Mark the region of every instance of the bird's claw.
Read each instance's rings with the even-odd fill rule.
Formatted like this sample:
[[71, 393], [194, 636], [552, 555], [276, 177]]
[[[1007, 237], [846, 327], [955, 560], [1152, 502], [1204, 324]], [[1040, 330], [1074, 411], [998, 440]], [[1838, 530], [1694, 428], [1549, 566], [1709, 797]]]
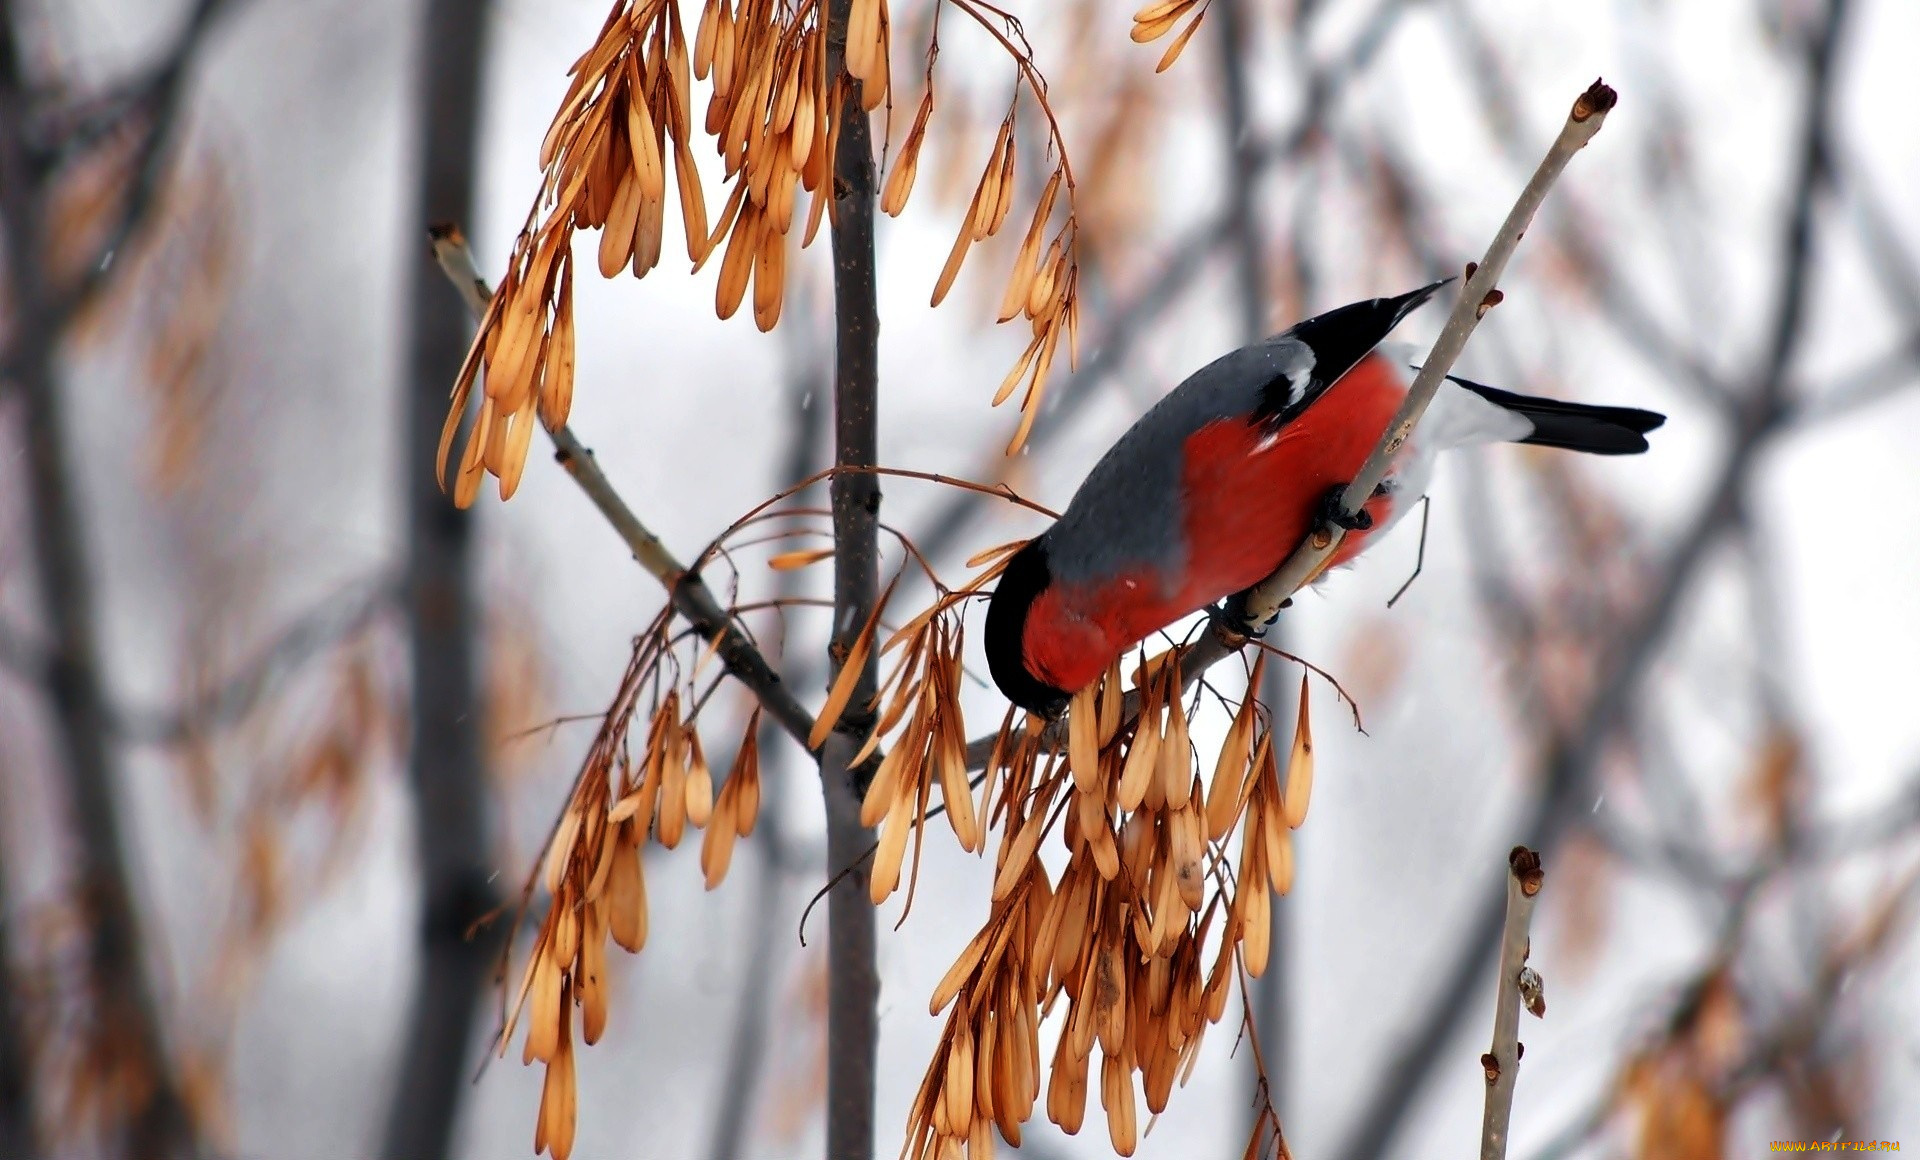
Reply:
[[1346, 512], [1343, 501], [1348, 485], [1342, 484], [1330, 488], [1323, 497], [1318, 515], [1320, 526], [1342, 528], [1348, 531], [1366, 531], [1374, 526], [1374, 518], [1364, 508], [1350, 515]]
[[1216, 615], [1230, 630], [1250, 638], [1263, 638], [1267, 630], [1277, 622], [1280, 612], [1291, 607], [1293, 603], [1291, 596], [1284, 600], [1276, 610], [1256, 626], [1249, 624], [1248, 610], [1246, 606], [1245, 593], [1239, 593], [1230, 598]]

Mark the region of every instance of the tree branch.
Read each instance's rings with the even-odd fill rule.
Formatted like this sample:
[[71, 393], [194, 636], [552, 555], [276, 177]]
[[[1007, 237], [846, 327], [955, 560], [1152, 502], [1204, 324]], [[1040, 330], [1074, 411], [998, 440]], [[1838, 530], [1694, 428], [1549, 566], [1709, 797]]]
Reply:
[[[14, 34], [12, 6], [0, 0], [0, 213], [9, 312], [8, 343], [0, 364], [23, 403], [27, 510], [39, 598], [48, 619], [44, 685], [78, 858], [74, 903], [86, 922], [85, 986], [89, 994], [90, 1053], [111, 1050], [130, 1083], [124, 1103], [113, 1111], [125, 1119], [104, 1125], [103, 1142], [109, 1150], [164, 1157], [193, 1151], [195, 1130], [168, 1057], [158, 1006], [145, 972], [142, 932], [123, 835], [117, 754], [110, 743], [111, 723], [94, 610], [94, 569], [85, 537], [86, 520], [69, 451], [69, 422], [57, 370], [59, 347], [76, 305], [70, 292], [53, 284], [48, 256], [47, 169], [25, 136], [30, 100]], [[168, 106], [154, 132], [162, 132], [173, 110]], [[124, 225], [129, 234], [140, 222], [130, 217]]]
[[[1792, 327], [1793, 342], [1770, 342], [1753, 401], [1727, 415], [1733, 428], [1730, 451], [1699, 509], [1679, 534], [1672, 552], [1659, 570], [1656, 591], [1608, 650], [1582, 723], [1575, 732], [1554, 743], [1544, 762], [1543, 787], [1521, 829], [1528, 847], [1550, 852], [1566, 829], [1604, 748], [1650, 664], [1683, 596], [1734, 515], [1759, 452], [1772, 437], [1788, 427], [1791, 415], [1782, 385], [1807, 313], [1793, 298], [1811, 293], [1810, 279], [1791, 260], [1799, 227], [1790, 219], [1775, 324]], [[1456, 955], [1424, 1016], [1385, 1068], [1372, 1096], [1361, 1105], [1357, 1128], [1335, 1156], [1345, 1160], [1372, 1160], [1385, 1154], [1458, 1025], [1501, 924], [1500, 909], [1488, 905], [1472, 918]], [[1810, 80], [1829, 84], [1837, 69], [1815, 70]], [[1809, 92], [1810, 108], [1827, 99]], [[1830, 20], [1845, 13], [1839, 7], [1829, 10]]]
[[[868, 116], [862, 104], [861, 85], [846, 73], [845, 56], [851, 0], [830, 0], [827, 31], [827, 75], [840, 103], [835, 126], [831, 228], [835, 305], [835, 462], [841, 469], [830, 483], [834, 545], [834, 619], [829, 649], [830, 679], [837, 680], [861, 632], [878, 614], [878, 516], [881, 500], [878, 476], [864, 470], [877, 465], [878, 349], [877, 281], [874, 251], [874, 169]], [[822, 746], [820, 771], [827, 815], [827, 865], [854, 867], [829, 891], [829, 967], [826, 1154], [829, 1160], [869, 1160], [873, 1154], [877, 1032], [876, 912], [869, 899], [868, 870], [864, 857], [874, 837], [859, 821], [865, 778], [857, 780], [853, 759], [873, 727], [878, 658], [868, 650], [849, 705]]]
[[[485, 706], [476, 648], [481, 614], [474, 583], [476, 519], [449, 501], [432, 471], [445, 410], [444, 391], [456, 375], [471, 338], [471, 327], [430, 266], [415, 258], [409, 265], [408, 374], [402, 381], [403, 415], [400, 487], [406, 519], [405, 599], [412, 696], [412, 725], [408, 766], [421, 897], [416, 938], [418, 957], [396, 1083], [387, 1110], [381, 1153], [393, 1160], [443, 1160], [453, 1149], [476, 1020], [504, 926], [480, 921], [498, 907], [485, 738]], [[422, 147], [414, 194], [415, 221], [460, 220], [472, 212], [480, 153], [479, 120], [492, 0], [429, 0], [421, 11], [416, 116]]]
[[1811, 276], [1815, 199], [1830, 177], [1829, 116], [1836, 73], [1834, 63], [1850, 0], [1829, 0], [1827, 16], [1808, 41], [1808, 87], [1786, 228], [1783, 239], [1783, 272], [1776, 286], [1778, 299], [1769, 346], [1764, 360], [1758, 404], [1775, 407], [1785, 388], [1785, 372], [1801, 333], [1802, 315], [1809, 297], [1805, 284]]
[[[1701, 507], [1676, 538], [1674, 550], [1658, 571], [1658, 589], [1618, 634], [1600, 666], [1593, 697], [1577, 730], [1555, 742], [1542, 763], [1541, 790], [1518, 828], [1529, 849], [1552, 851], [1570, 824], [1606, 744], [1650, 666], [1685, 594], [1727, 525], [1760, 447], [1774, 428], [1771, 424], [1749, 428], [1736, 443]], [[1358, 1126], [1342, 1147], [1331, 1154], [1343, 1160], [1373, 1160], [1386, 1155], [1422, 1087], [1472, 1004], [1488, 950], [1496, 944], [1502, 925], [1502, 906], [1489, 901], [1466, 922], [1458, 950], [1412, 1031], [1403, 1039], [1355, 1121]]]
[[[1505, 1160], [1521, 1048], [1518, 1038], [1518, 1023], [1525, 987], [1523, 978], [1530, 947], [1530, 925], [1536, 899], [1544, 880], [1539, 854], [1521, 845], [1511, 850], [1505, 898], [1505, 919], [1502, 937], [1492, 1048], [1482, 1059], [1488, 1082], [1482, 1127], [1481, 1160]], [[1544, 1001], [1538, 999], [1538, 981], [1535, 975], [1527, 1003], [1537, 1016], [1544, 1014]]]
[[[1222, 142], [1226, 173], [1226, 220], [1233, 245], [1233, 271], [1239, 344], [1257, 344], [1268, 332], [1268, 238], [1259, 190], [1265, 167], [1254, 135], [1251, 88], [1245, 54], [1254, 42], [1249, 25], [1255, 9], [1245, 0], [1217, 0], [1210, 11], [1217, 21]], [[1286, 1106], [1287, 1054], [1292, 1042], [1289, 1027], [1290, 938], [1294, 927], [1292, 907], [1273, 907], [1269, 919], [1268, 968], [1245, 988], [1254, 1038], [1268, 1046], [1264, 1052], [1250, 1052], [1248, 1137], [1257, 1140], [1267, 1128], [1266, 1116], [1282, 1117]], [[1278, 665], [1268, 670], [1263, 688], [1250, 688], [1247, 694], [1260, 697], [1276, 721], [1290, 719], [1291, 688]], [[1303, 18], [1296, 12], [1292, 39], [1301, 56], [1305, 55]], [[1306, 116], [1319, 116], [1310, 101]], [[1284, 647], [1276, 632], [1275, 647]]]

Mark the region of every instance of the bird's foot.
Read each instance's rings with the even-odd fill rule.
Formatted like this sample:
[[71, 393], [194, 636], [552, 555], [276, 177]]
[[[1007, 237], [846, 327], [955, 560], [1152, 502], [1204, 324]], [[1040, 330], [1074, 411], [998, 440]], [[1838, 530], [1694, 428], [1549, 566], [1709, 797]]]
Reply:
[[1374, 526], [1374, 518], [1364, 508], [1350, 515], [1345, 511], [1343, 500], [1348, 485], [1342, 484], [1330, 488], [1322, 498], [1318, 514], [1318, 526], [1343, 528], [1349, 531], [1366, 531]]
[[1264, 637], [1266, 631], [1275, 624], [1281, 611], [1290, 608], [1293, 602], [1290, 597], [1282, 602], [1278, 609], [1256, 626], [1249, 623], [1249, 614], [1246, 604], [1246, 594], [1242, 592], [1228, 598], [1224, 606], [1215, 615], [1217, 621], [1229, 631], [1255, 639]]

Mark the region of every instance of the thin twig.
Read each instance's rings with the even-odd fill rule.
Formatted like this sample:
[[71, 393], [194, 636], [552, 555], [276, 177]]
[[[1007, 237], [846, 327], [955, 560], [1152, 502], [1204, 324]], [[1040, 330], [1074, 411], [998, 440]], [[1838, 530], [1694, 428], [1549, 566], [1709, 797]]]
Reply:
[[123, 109], [123, 117], [141, 116], [148, 122], [130, 166], [131, 176], [121, 207], [97, 250], [102, 260], [88, 263], [72, 286], [61, 288], [53, 303], [57, 315], [70, 319], [83, 310], [106, 283], [118, 264], [115, 260], [144, 229], [159, 198], [179, 125], [188, 74], [222, 12], [233, 0], [197, 0], [186, 23], [140, 95]]
[[[1517, 1034], [1524, 991], [1530, 990], [1523, 980], [1530, 944], [1530, 926], [1535, 903], [1545, 878], [1538, 853], [1519, 845], [1509, 854], [1505, 922], [1503, 929], [1491, 1051], [1482, 1057], [1488, 1083], [1483, 1118], [1480, 1160], [1504, 1160], [1521, 1049]], [[1526, 1000], [1537, 1016], [1544, 1012], [1544, 1002], [1535, 1005], [1536, 990], [1532, 990]]]

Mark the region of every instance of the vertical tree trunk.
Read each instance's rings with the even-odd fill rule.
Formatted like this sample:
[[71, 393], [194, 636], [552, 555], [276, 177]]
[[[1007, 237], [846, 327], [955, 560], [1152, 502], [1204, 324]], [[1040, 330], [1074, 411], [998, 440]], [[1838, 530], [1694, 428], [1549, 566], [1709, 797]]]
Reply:
[[473, 520], [443, 493], [432, 469], [449, 390], [473, 332], [465, 310], [432, 260], [423, 233], [429, 222], [463, 223], [471, 219], [488, 0], [427, 0], [420, 46], [422, 85], [417, 120], [423, 163], [403, 234], [409, 247], [410, 352], [404, 388], [403, 490], [406, 498], [413, 713], [410, 775], [415, 797], [415, 836], [424, 895], [419, 933], [421, 960], [382, 1152], [393, 1160], [438, 1160], [449, 1155], [469, 1062], [478, 1000], [484, 992], [497, 935], [468, 936], [469, 927], [497, 904], [491, 874], [481, 708], [475, 664], [476, 618], [472, 579]]
[[45, 274], [45, 167], [23, 136], [27, 81], [19, 60], [11, 5], [0, 0], [0, 216], [4, 221], [11, 343], [0, 355], [7, 393], [18, 395], [24, 420], [26, 494], [33, 560], [50, 645], [44, 684], [78, 860], [74, 894], [88, 927], [87, 980], [91, 1002], [89, 1035], [112, 1043], [110, 1063], [137, 1078], [124, 1124], [108, 1126], [105, 1147], [143, 1157], [165, 1157], [191, 1150], [192, 1126], [173, 1077], [142, 959], [142, 938], [122, 841], [117, 760], [108, 740], [110, 725], [94, 621], [93, 571], [85, 541], [84, 520], [67, 451], [67, 418], [55, 367], [63, 325]]
[[[39, 1154], [25, 1018], [13, 982], [12, 900], [6, 888], [5, 866], [0, 862], [0, 1156], [33, 1156]], [[0, 145], [0, 198], [14, 180], [13, 167], [19, 162], [11, 157], [15, 146], [4, 125], [17, 122], [12, 103], [20, 87], [11, 12], [5, 0], [0, 0], [0, 94], [7, 103], [0, 105], [0, 132], [9, 135]], [[7, 388], [5, 380], [0, 378], [0, 404], [4, 404]]]
[[[1238, 343], [1249, 344], [1266, 337], [1271, 327], [1268, 311], [1267, 233], [1258, 200], [1260, 171], [1250, 114], [1252, 99], [1245, 52], [1249, 42], [1248, 11], [1244, 0], [1221, 0], [1217, 8], [1225, 146], [1228, 170], [1227, 203], [1228, 228], [1235, 241], [1234, 280]], [[1291, 908], [1283, 905], [1272, 908], [1269, 963], [1249, 994], [1266, 1074], [1252, 1076], [1254, 1088], [1250, 1093], [1248, 1131], [1253, 1134], [1264, 1130], [1263, 1104], [1270, 1102], [1278, 1114], [1283, 1111], [1290, 1031], [1288, 1015], [1288, 957]], [[1282, 665], [1268, 668], [1263, 688], [1254, 690], [1279, 724], [1293, 720], [1293, 684]], [[1280, 623], [1267, 631], [1268, 641], [1282, 648]]]
[[0, 859], [0, 1157], [31, 1157], [40, 1155], [32, 1081], [31, 1057], [22, 1005], [14, 985], [13, 970], [12, 901], [7, 889], [4, 859]]
[[[847, 710], [822, 748], [821, 773], [828, 820], [828, 866], [834, 871], [858, 864], [830, 893], [827, 1153], [828, 1160], [870, 1160], [873, 1150], [878, 981], [875, 964], [875, 912], [869, 901], [867, 854], [873, 833], [861, 825], [851, 760], [871, 727], [876, 664], [870, 655]], [[832, 236], [836, 320], [835, 431], [836, 463], [842, 467], [873, 466], [877, 459], [877, 315], [873, 212], [875, 183], [868, 118], [860, 103], [860, 85], [843, 75], [850, 0], [831, 0], [828, 31], [829, 77], [843, 81], [834, 175]], [[830, 487], [835, 540], [835, 607], [829, 665], [835, 675], [876, 604], [878, 589], [877, 521], [881, 497], [876, 476], [869, 473], [836, 474]]]
[[[762, 803], [751, 852], [755, 856], [753, 918], [739, 1003], [708, 1151], [708, 1160], [737, 1160], [746, 1155], [764, 1069], [767, 1038], [784, 939], [792, 937], [779, 921], [793, 854], [783, 825], [787, 780], [796, 766], [792, 749], [777, 724], [764, 723], [761, 738]], [[823, 457], [826, 407], [811, 405], [815, 394], [825, 395], [827, 369], [811, 342], [787, 344], [806, 348], [796, 355], [789, 384], [791, 437], [786, 458], [773, 483], [782, 490], [815, 473]], [[779, 660], [782, 678], [789, 688], [804, 688], [818, 671], [818, 658], [788, 652], [783, 632]], [[800, 285], [789, 286], [787, 309], [792, 326], [811, 313], [801, 309]], [[799, 595], [799, 572], [782, 572], [776, 595], [782, 597]], [[795, 502], [810, 503], [815, 487], [794, 496]]]

